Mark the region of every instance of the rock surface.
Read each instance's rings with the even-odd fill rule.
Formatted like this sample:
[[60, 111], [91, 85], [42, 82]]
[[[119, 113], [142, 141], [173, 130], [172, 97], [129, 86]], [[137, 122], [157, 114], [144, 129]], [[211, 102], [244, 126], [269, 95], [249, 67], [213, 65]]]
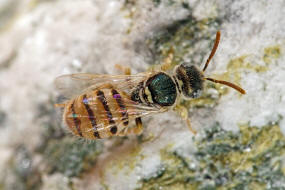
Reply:
[[[120, 190], [137, 189], [285, 189], [285, 168], [284, 163], [285, 135], [285, 55], [285, 4], [283, 0], [268, 1], [264, 0], [219, 1], [173, 0], [92, 0], [78, 1], [2, 0], [0, 5], [0, 172], [0, 189], [116, 189]], [[195, 137], [175, 112], [170, 112], [143, 118], [145, 129], [141, 136], [119, 137], [91, 142], [73, 137], [61, 122], [61, 112], [53, 106], [60, 98], [53, 84], [55, 77], [65, 74], [84, 72], [102, 74], [119, 74], [115, 64], [131, 67], [133, 74], [145, 71], [156, 66], [172, 56], [171, 66], [183, 63], [196, 65], [202, 68], [212, 47], [217, 29], [221, 31], [221, 40], [217, 52], [205, 74], [209, 76], [237, 83], [247, 91], [247, 95], [242, 96], [232, 89], [207, 82], [201, 98], [182, 103], [189, 109], [192, 126], [199, 132]]]

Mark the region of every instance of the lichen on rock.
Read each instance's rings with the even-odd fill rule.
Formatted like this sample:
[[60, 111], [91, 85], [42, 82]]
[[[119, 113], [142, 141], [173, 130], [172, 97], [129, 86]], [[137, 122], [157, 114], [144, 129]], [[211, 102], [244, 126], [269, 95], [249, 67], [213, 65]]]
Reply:
[[285, 138], [280, 131], [278, 124], [272, 124], [261, 128], [246, 126], [240, 126], [240, 133], [234, 133], [221, 129], [218, 123], [210, 129], [206, 130], [202, 138], [195, 140], [198, 148], [194, 155], [194, 160], [190, 161], [175, 152], [167, 150], [160, 151], [163, 159], [162, 166], [163, 169], [158, 171], [158, 175], [154, 177], [142, 180], [142, 187], [137, 189], [194, 189], [200, 190], [203, 189], [256, 189], [281, 189], [285, 187], [285, 175], [282, 162], [285, 155]]

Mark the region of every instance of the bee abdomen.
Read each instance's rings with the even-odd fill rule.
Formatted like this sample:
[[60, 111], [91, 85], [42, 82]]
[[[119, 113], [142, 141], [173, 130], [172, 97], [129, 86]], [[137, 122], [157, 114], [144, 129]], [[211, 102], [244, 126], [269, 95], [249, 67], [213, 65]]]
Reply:
[[113, 89], [112, 90], [112, 95], [113, 97], [116, 101], [119, 107], [122, 114], [122, 120], [125, 122], [123, 123], [126, 127], [128, 124], [128, 114], [127, 109], [125, 103], [122, 99], [121, 95], [120, 94], [117, 90]]
[[88, 100], [86, 95], [83, 95], [83, 103], [88, 114], [88, 119], [89, 119], [91, 124], [94, 131], [93, 133], [94, 137], [99, 138], [100, 138], [99, 131], [98, 133], [96, 118], [93, 111], [90, 107], [88, 103]]
[[123, 93], [115, 89], [98, 89], [85, 94], [79, 96], [72, 101], [66, 106], [64, 114], [64, 119], [66, 123], [70, 129], [76, 136], [80, 136], [84, 138], [91, 139], [96, 139], [105, 138], [116, 135], [121, 129], [128, 125], [128, 117], [127, 108], [123, 99], [126, 95]]
[[[70, 106], [71, 111], [74, 125], [77, 133], [79, 136], [82, 136], [81, 127], [80, 129], [81, 122], [79, 118], [77, 116], [75, 112], [74, 105], [75, 101], [73, 101]], [[74, 129], [73, 131], [75, 131]]]

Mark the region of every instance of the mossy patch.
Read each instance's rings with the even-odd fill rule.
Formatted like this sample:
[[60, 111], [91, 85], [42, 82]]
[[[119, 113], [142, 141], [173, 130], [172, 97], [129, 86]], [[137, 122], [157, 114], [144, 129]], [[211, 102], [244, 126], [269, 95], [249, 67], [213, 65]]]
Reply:
[[189, 3], [187, 1], [183, 0], [182, 1], [180, 0], [152, 0], [153, 4], [156, 6], [158, 6], [163, 3], [163, 4], [167, 6], [180, 5], [184, 8], [189, 8]]
[[79, 176], [83, 172], [87, 171], [94, 167], [98, 155], [102, 152], [103, 148], [102, 143], [99, 141], [85, 142], [81, 140], [76, 139], [72, 137], [65, 137], [59, 141], [57, 140], [52, 140], [48, 142], [48, 145], [44, 153], [44, 157], [47, 164], [47, 169], [49, 173], [59, 172], [69, 177]]
[[263, 61], [267, 64], [267, 65], [272, 63], [275, 60], [281, 57], [281, 49], [280, 45], [274, 45], [276, 46], [271, 46], [264, 49]]
[[[222, 190], [233, 189], [285, 189], [285, 181], [284, 168], [282, 162], [282, 158], [285, 152], [285, 139], [281, 132], [278, 125], [269, 125], [262, 128], [250, 127], [245, 125], [240, 127], [240, 133], [234, 133], [223, 130], [218, 124], [214, 127], [205, 131], [204, 137], [195, 141], [198, 149], [195, 153], [192, 161], [179, 155], [175, 152], [166, 149], [161, 152], [161, 156], [163, 161], [163, 170], [158, 171], [159, 175], [141, 180], [142, 187], [138, 189], [191, 189], [195, 190], [208, 189], [218, 189]], [[190, 166], [192, 164], [195, 166]]]

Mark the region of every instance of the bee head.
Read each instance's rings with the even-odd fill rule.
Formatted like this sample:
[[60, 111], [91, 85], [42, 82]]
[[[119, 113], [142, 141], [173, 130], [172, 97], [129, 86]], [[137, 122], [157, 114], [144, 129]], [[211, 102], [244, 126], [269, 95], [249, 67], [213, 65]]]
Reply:
[[202, 92], [203, 88], [203, 82], [206, 80], [216, 83], [218, 83], [229, 86], [229, 87], [233, 88], [243, 94], [247, 93], [242, 88], [232, 83], [207, 77], [204, 77], [204, 73], [206, 70], [210, 61], [214, 55], [218, 46], [220, 39], [220, 32], [219, 30], [216, 34], [216, 38], [214, 46], [206, 62], [202, 71], [201, 71], [196, 67], [194, 65], [190, 66], [180, 65], [175, 67], [174, 73], [175, 77], [179, 80], [178, 84], [179, 86], [182, 91], [182, 93], [186, 99], [191, 98], [196, 98], [200, 96]]
[[180, 83], [180, 87], [185, 98], [196, 98], [200, 96], [202, 92], [203, 88], [204, 77], [202, 72], [195, 66], [194, 65], [190, 66], [180, 65], [176, 67], [174, 72], [176, 77], [179, 81]]

